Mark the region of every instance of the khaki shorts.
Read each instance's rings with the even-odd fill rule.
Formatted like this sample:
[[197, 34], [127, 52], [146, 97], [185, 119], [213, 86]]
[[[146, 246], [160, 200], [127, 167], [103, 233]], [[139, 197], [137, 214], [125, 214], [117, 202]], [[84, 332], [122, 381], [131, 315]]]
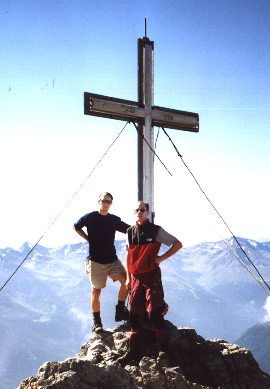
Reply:
[[92, 286], [97, 289], [103, 289], [106, 285], [108, 275], [114, 282], [119, 279], [119, 276], [126, 275], [126, 271], [121, 261], [118, 258], [115, 262], [108, 264], [100, 264], [89, 259], [86, 259], [85, 263], [86, 273], [88, 274], [89, 280]]

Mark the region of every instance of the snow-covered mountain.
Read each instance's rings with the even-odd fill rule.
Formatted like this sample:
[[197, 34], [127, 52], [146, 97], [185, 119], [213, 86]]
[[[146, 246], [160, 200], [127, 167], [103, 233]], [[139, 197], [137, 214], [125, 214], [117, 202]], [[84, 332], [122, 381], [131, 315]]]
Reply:
[[[264, 306], [268, 295], [265, 291], [251, 275], [248, 270], [254, 274], [255, 270], [252, 265], [248, 263], [243, 253], [235, 240], [231, 238], [228, 243], [233, 250], [249, 269], [247, 270], [223, 241], [217, 242], [202, 243], [190, 248], [183, 249], [163, 266], [163, 278], [167, 299], [171, 307], [170, 314], [174, 313], [169, 319], [198, 329], [203, 336], [209, 338], [215, 337], [222, 338], [232, 341], [239, 337], [245, 330], [255, 324], [264, 320], [266, 313]], [[270, 242], [260, 243], [252, 240], [238, 238], [241, 246], [266, 280], [270, 280]]]
[[[1, 315], [0, 320], [0, 382], [3, 389], [13, 389], [21, 379], [35, 373], [38, 367], [47, 360], [61, 360], [76, 352], [82, 343], [89, 338], [92, 318], [89, 310], [90, 288], [84, 269], [84, 260], [87, 255], [88, 248], [86, 243], [81, 243], [53, 248], [37, 246], [1, 292], [0, 298]], [[264, 320], [266, 313], [264, 306], [267, 294], [253, 278], [223, 241], [200, 244], [190, 248], [184, 248], [172, 258], [161, 264], [166, 300], [169, 304], [170, 308], [167, 318], [177, 326], [183, 325], [193, 327], [206, 338], [222, 338], [233, 342], [248, 328]], [[266, 280], [270, 280], [270, 242], [259, 243], [252, 240], [238, 238], [243, 247]], [[19, 250], [10, 248], [0, 249], [0, 286], [4, 283], [25, 257], [32, 246], [26, 242]], [[114, 327], [114, 311], [117, 300], [118, 285], [109, 280], [107, 288], [102, 291], [101, 302], [102, 321], [105, 327]], [[254, 271], [234, 240], [230, 238], [228, 242], [250, 270]], [[116, 245], [119, 258], [124, 261], [125, 253], [125, 241], [117, 241]], [[34, 346], [28, 346], [34, 342]]]

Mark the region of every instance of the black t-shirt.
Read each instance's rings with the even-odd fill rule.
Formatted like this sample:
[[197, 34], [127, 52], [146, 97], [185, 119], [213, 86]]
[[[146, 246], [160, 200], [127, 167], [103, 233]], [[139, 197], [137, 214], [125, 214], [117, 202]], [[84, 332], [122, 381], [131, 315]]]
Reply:
[[117, 258], [116, 250], [114, 244], [116, 230], [125, 234], [129, 225], [121, 221], [120, 217], [116, 216], [112, 214], [102, 215], [97, 211], [95, 211], [85, 215], [78, 220], [74, 225], [75, 229], [80, 229], [86, 226], [89, 240], [89, 258], [94, 261], [102, 264], [106, 264], [114, 262]]

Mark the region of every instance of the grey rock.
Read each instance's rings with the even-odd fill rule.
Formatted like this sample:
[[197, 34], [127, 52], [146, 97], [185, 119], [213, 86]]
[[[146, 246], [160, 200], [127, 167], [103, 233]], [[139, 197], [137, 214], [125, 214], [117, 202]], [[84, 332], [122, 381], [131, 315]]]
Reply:
[[128, 348], [130, 331], [128, 327], [123, 327], [105, 331], [100, 335], [93, 335], [88, 342], [81, 347], [81, 351], [73, 357], [61, 362], [48, 362], [41, 366], [37, 373], [36, 377], [31, 376], [21, 382], [18, 389], [124, 389], [242, 389], [270, 389], [270, 376], [261, 371], [251, 352], [247, 349], [243, 348], [220, 339], [207, 340], [197, 334], [194, 329], [180, 327], [178, 328], [168, 321], [165, 321], [169, 335], [169, 343], [168, 352], [165, 353], [159, 350], [153, 335], [145, 338], [141, 345], [143, 354], [139, 361], [122, 366], [117, 362], [117, 358], [125, 354]]

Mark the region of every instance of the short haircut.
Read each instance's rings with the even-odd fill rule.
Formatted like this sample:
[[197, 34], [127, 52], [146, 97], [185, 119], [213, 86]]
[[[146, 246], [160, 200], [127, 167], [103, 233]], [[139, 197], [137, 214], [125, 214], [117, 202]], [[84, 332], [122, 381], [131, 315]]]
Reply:
[[113, 202], [113, 197], [111, 193], [107, 192], [103, 192], [99, 195], [99, 199], [100, 199], [105, 196], [109, 196]]
[[145, 202], [142, 200], [138, 200], [138, 202], [140, 202], [144, 203], [146, 211], [149, 212], [149, 204]]

